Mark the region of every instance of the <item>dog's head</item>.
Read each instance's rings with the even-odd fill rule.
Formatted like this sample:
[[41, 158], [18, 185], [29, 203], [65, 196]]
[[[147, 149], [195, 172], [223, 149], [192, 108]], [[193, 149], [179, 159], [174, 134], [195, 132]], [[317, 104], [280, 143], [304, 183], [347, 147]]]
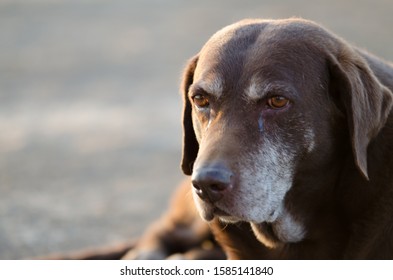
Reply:
[[226, 222], [249, 221], [258, 238], [265, 243], [266, 225], [270, 225], [277, 239], [286, 242], [295, 242], [304, 238], [306, 231], [300, 219], [292, 216], [284, 200], [298, 177], [317, 172], [329, 172], [329, 168], [337, 169], [337, 157], [344, 148], [341, 140], [345, 138], [359, 172], [367, 180], [367, 146], [384, 124], [392, 102], [391, 92], [380, 84], [361, 55], [339, 39], [315, 24], [304, 20], [291, 19], [278, 21], [248, 20], [227, 27], [218, 32], [207, 42], [198, 55], [191, 60], [185, 71], [182, 88], [184, 95], [184, 142], [182, 168], [185, 174], [192, 175], [193, 191], [197, 206], [203, 218], [208, 221], [216, 217]]

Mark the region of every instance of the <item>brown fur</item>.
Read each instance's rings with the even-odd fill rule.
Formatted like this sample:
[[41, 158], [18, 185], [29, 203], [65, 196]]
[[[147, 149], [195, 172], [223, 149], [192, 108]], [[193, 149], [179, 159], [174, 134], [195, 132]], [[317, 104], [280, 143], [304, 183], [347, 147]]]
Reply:
[[[393, 117], [392, 113], [393, 65], [356, 48], [314, 23], [299, 19], [277, 21], [243, 21], [216, 35], [205, 45], [200, 54], [191, 60], [185, 71], [182, 87], [184, 103], [183, 125], [184, 139], [182, 168], [185, 174], [193, 176], [195, 199], [200, 211], [205, 213], [213, 233], [229, 259], [393, 259]], [[250, 227], [250, 221], [243, 220], [227, 224], [215, 207], [224, 207], [230, 216], [232, 209], [227, 205], [233, 205], [233, 213], [243, 213], [244, 207], [236, 205], [242, 186], [239, 166], [246, 155], [264, 147], [260, 139], [270, 133], [296, 151], [293, 176], [291, 186], [283, 201], [286, 211], [305, 228], [305, 236], [299, 241], [287, 243], [277, 231], [274, 224], [260, 223], [258, 227]], [[167, 215], [147, 233], [140, 246], [128, 256], [146, 258], [165, 257], [175, 252], [173, 245], [184, 244], [180, 251], [200, 246], [209, 235], [209, 231], [198, 218], [189, 194], [181, 193]], [[256, 75], [267, 84], [271, 81], [284, 81], [295, 89], [295, 103], [287, 112], [278, 114], [266, 121], [266, 130], [262, 136], [255, 132], [254, 122], [260, 111], [239, 95], [248, 84], [249, 78]], [[194, 111], [188, 90], [197, 81], [203, 81], [219, 73], [224, 78], [223, 93], [215, 102], [214, 118]], [[231, 179], [224, 188], [217, 189], [199, 188], [196, 184], [195, 168], [205, 171], [217, 162], [225, 164], [217, 168], [217, 172], [230, 172]], [[303, 126], [312, 127], [315, 135], [313, 151], [298, 148], [305, 144]], [[179, 240], [178, 225], [186, 232]], [[190, 181], [185, 181], [183, 188], [192, 189]], [[203, 230], [195, 235], [200, 226]], [[151, 255], [140, 252], [155, 252]]]

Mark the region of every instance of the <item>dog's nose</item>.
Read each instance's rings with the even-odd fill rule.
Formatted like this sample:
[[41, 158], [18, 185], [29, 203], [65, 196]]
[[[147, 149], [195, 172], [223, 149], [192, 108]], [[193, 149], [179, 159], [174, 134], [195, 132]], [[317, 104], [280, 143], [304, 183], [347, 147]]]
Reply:
[[194, 188], [196, 193], [201, 199], [206, 200], [213, 203], [221, 199], [224, 195], [232, 186], [232, 181], [233, 173], [227, 168], [221, 165], [215, 166], [201, 167], [194, 170], [192, 177], [192, 184]]

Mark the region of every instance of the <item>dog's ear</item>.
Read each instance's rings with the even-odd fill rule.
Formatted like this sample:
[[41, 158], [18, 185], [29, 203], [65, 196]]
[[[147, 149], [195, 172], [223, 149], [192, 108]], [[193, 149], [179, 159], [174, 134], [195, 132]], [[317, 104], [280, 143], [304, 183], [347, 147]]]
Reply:
[[340, 102], [347, 119], [355, 163], [362, 175], [368, 180], [367, 157], [367, 149], [370, 142], [379, 132], [385, 123], [392, 106], [392, 92], [387, 88], [381, 84], [370, 68], [366, 60], [355, 50], [344, 44], [337, 54], [330, 56], [330, 89], [335, 92], [333, 93]]
[[192, 174], [193, 165], [198, 153], [199, 147], [196, 136], [194, 130], [192, 120], [192, 106], [189, 100], [188, 95], [189, 88], [193, 81], [194, 72], [198, 61], [198, 56], [194, 56], [189, 62], [184, 72], [181, 87], [183, 98], [183, 150], [181, 166], [184, 174], [188, 175]]

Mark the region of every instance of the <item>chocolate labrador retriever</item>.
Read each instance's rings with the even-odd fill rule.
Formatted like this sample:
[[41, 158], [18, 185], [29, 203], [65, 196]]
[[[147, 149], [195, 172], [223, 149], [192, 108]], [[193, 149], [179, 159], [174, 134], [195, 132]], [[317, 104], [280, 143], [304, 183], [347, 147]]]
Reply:
[[136, 247], [125, 258], [164, 258], [177, 252], [188, 253], [171, 257], [210, 258], [223, 257], [220, 247], [229, 259], [393, 259], [393, 117], [392, 113], [393, 65], [350, 45], [315, 23], [300, 19], [281, 20], [245, 20], [226, 27], [212, 36], [197, 56], [191, 59], [185, 71], [182, 87], [184, 98], [184, 138], [182, 170], [191, 177], [180, 189], [169, 212], [149, 230]]

